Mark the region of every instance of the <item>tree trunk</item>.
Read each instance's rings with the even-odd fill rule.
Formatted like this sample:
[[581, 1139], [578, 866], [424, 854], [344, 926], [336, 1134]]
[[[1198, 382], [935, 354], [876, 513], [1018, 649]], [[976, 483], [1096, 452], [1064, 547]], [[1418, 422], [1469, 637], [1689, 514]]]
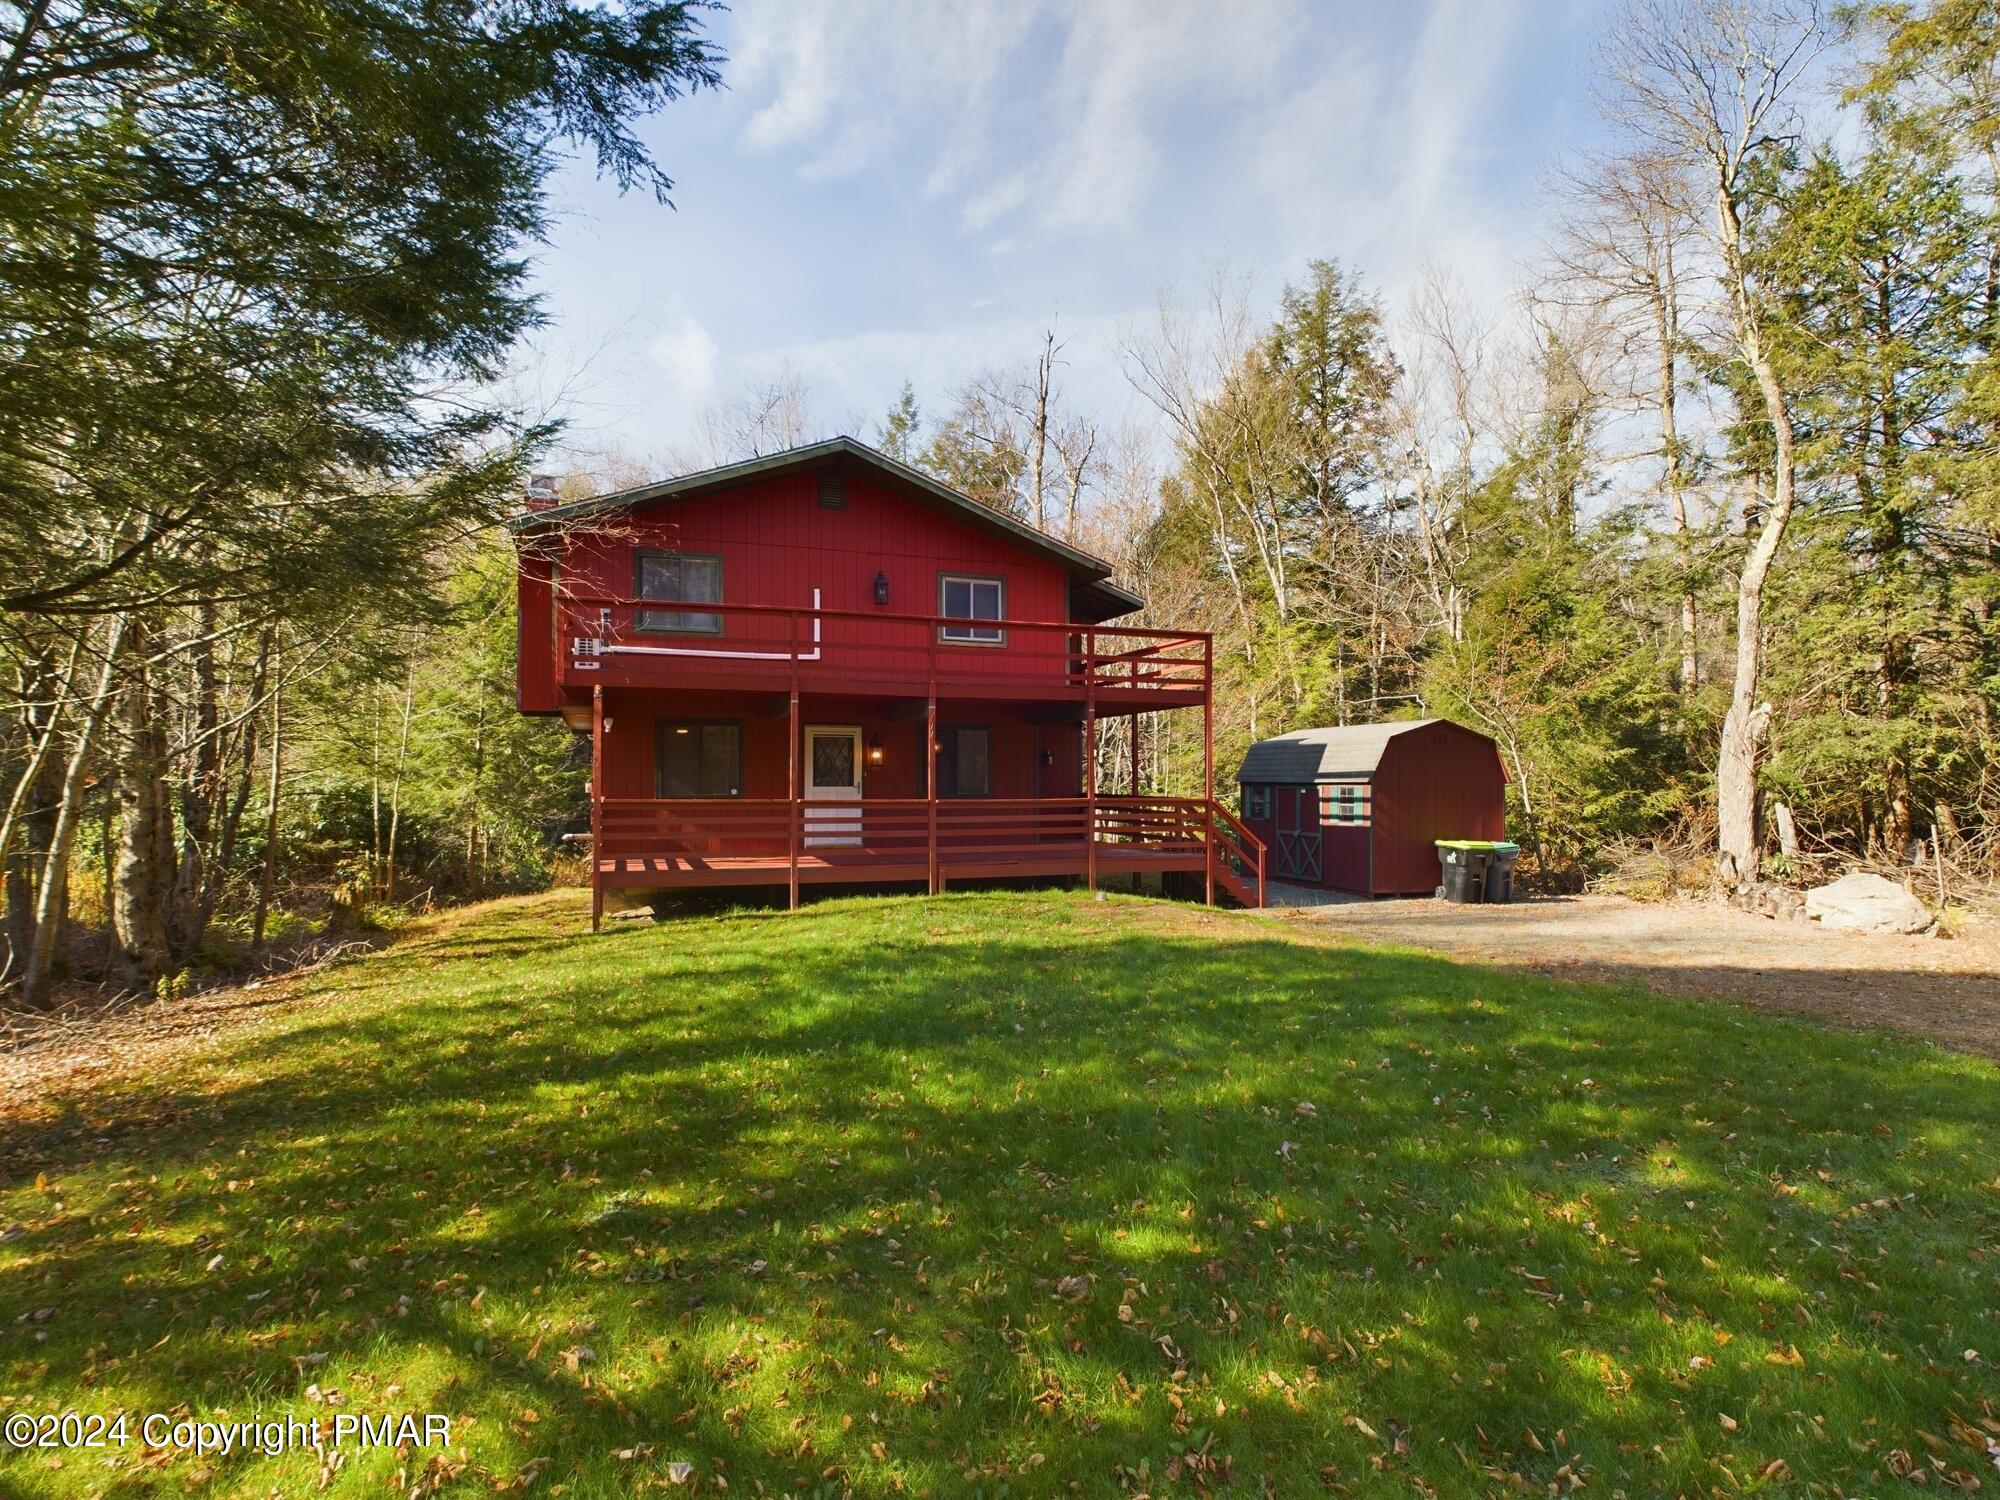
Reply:
[[68, 870], [75, 832], [82, 813], [86, 777], [103, 723], [116, 696], [117, 676], [129, 627], [129, 617], [121, 614], [113, 618], [105, 643], [103, 668], [72, 742], [64, 773], [56, 821], [44, 859], [43, 876], [37, 896], [33, 939], [21, 978], [23, 1001], [34, 1007], [46, 1004], [65, 908]]
[[1045, 512], [1045, 471], [1048, 440], [1048, 426], [1054, 351], [1054, 332], [1052, 328], [1045, 332], [1043, 350], [1038, 361], [1032, 436], [1033, 441], [1031, 491], [1036, 527], [1047, 530], [1047, 518]]
[[413, 707], [415, 667], [413, 659], [406, 668], [406, 683], [403, 697], [396, 764], [391, 787], [389, 822], [386, 849], [386, 898], [394, 901], [397, 875], [397, 848], [400, 820], [401, 795], [406, 766]]
[[1683, 696], [1691, 695], [1698, 685], [1696, 602], [1691, 580], [1690, 529], [1685, 489], [1686, 477], [1678, 430], [1677, 393], [1677, 362], [1678, 320], [1676, 276], [1669, 237], [1661, 262], [1661, 272], [1654, 301], [1653, 314], [1659, 369], [1658, 417], [1663, 457], [1665, 487], [1674, 528], [1678, 585], [1680, 659], [1677, 683]]
[[158, 720], [150, 669], [142, 663], [148, 639], [137, 627], [132, 631], [136, 666], [121, 691], [121, 717], [125, 735], [118, 787], [121, 837], [110, 880], [110, 902], [117, 963], [127, 981], [135, 987], [152, 988], [171, 973], [173, 946], [169, 925], [170, 890], [175, 876], [175, 823], [167, 800], [165, 736]]
[[272, 723], [267, 790], [267, 804], [258, 897], [253, 919], [252, 945], [254, 950], [264, 947], [268, 917], [274, 894], [278, 838], [283, 740], [282, 697], [283, 680], [280, 676], [272, 694]]
[[1796, 824], [1790, 807], [1781, 802], [1773, 804], [1773, 814], [1778, 836], [1780, 852], [1788, 859], [1798, 859], [1800, 852]]
[[485, 698], [482, 690], [475, 722], [472, 771], [466, 837], [466, 862], [468, 895], [477, 896], [480, 888], [481, 872], [479, 856], [480, 844], [481, 798], [483, 774]]
[[1786, 531], [1794, 501], [1794, 431], [1785, 394], [1763, 343], [1742, 258], [1740, 218], [1726, 182], [1717, 195], [1718, 217], [1738, 347], [1752, 370], [1774, 436], [1773, 491], [1738, 577], [1735, 662], [1730, 705], [1722, 727], [1717, 766], [1718, 874], [1726, 885], [1741, 887], [1755, 881], [1758, 866], [1757, 777], [1759, 756], [1772, 706], [1760, 701], [1763, 592]]

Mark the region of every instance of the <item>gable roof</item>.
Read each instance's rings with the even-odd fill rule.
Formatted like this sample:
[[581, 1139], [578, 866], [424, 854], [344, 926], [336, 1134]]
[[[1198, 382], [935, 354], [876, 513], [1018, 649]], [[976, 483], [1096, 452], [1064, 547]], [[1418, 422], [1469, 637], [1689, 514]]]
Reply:
[[508, 527], [517, 533], [564, 525], [602, 514], [624, 513], [690, 498], [807, 469], [835, 465], [843, 469], [861, 469], [890, 491], [1060, 564], [1070, 573], [1072, 601], [1094, 623], [1143, 609], [1145, 600], [1110, 581], [1111, 565], [1024, 522], [985, 506], [926, 474], [844, 434], [828, 440], [582, 500], [526, 512], [509, 519]]
[[1371, 780], [1392, 740], [1399, 735], [1447, 720], [1429, 718], [1303, 730], [1257, 742], [1248, 749], [1236, 782], [1291, 784]]

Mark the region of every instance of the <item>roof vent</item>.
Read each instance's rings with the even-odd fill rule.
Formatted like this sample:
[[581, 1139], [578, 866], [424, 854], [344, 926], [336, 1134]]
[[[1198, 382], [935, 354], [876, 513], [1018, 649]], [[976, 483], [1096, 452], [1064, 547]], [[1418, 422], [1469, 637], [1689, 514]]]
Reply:
[[824, 469], [818, 473], [818, 503], [822, 509], [845, 509], [847, 505], [846, 476], [836, 470]]

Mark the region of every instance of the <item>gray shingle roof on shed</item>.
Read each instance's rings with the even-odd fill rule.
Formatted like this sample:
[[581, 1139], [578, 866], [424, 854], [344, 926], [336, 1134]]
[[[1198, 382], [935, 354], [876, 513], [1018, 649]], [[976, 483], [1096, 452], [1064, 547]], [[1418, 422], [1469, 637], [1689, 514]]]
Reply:
[[1392, 739], [1400, 734], [1443, 721], [1433, 718], [1304, 730], [1252, 744], [1235, 779], [1240, 783], [1302, 784], [1320, 782], [1365, 781], [1371, 779]]

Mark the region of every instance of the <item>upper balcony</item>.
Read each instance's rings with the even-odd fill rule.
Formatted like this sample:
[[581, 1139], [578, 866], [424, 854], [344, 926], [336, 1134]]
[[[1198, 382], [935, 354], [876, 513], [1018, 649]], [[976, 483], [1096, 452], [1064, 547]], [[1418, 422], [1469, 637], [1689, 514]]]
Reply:
[[573, 595], [555, 602], [556, 666], [563, 689], [672, 687], [687, 690], [790, 690], [904, 698], [946, 698], [1088, 703], [1111, 715], [1202, 705], [1208, 698], [1213, 646], [1206, 632], [965, 617], [819, 608], [816, 590], [812, 607], [792, 607]]

